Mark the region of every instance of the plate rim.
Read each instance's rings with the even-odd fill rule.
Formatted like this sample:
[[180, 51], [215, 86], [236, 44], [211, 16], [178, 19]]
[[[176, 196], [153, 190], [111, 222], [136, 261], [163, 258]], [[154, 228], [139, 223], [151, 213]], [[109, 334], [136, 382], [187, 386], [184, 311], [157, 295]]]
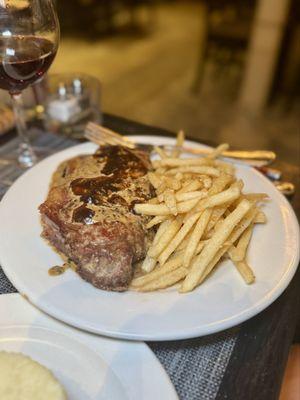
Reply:
[[[71, 338], [73, 342], [78, 342], [81, 346], [85, 346], [88, 350], [96, 353], [108, 367], [111, 367], [108, 360], [101, 353], [101, 345], [105, 344], [114, 347], [122, 346], [124, 351], [129, 345], [129, 351], [133, 351], [138, 350], [138, 354], [142, 353], [147, 358], [147, 362], [151, 361], [151, 368], [155, 366], [156, 376], [160, 379], [159, 384], [164, 386], [164, 394], [167, 390], [168, 399], [180, 400], [174, 386], [167, 372], [153, 351], [143, 341], [134, 341], [122, 340], [94, 334], [83, 330], [78, 329], [52, 317], [45, 313], [25, 299], [20, 293], [7, 293], [5, 294], [0, 294], [0, 303], [8, 304], [13, 307], [22, 303], [25, 308], [31, 308], [30, 312], [35, 316], [41, 316], [43, 321], [36, 324], [31, 322], [29, 316], [23, 314], [22, 318], [29, 318], [28, 322], [17, 324], [5, 323], [0, 316], [0, 329], [5, 328], [19, 327], [23, 328], [29, 326], [33, 328], [44, 329], [51, 332]], [[134, 384], [131, 382], [125, 382], [121, 378], [116, 370], [112, 369], [113, 372], [122, 385]], [[99, 341], [99, 344], [95, 350], [93, 345], [95, 341]], [[143, 390], [146, 390], [143, 379], [141, 383]], [[152, 399], [150, 391], [147, 399]], [[152, 377], [149, 377], [149, 384], [152, 380]], [[130, 396], [129, 400], [133, 399]]]
[[[90, 332], [118, 339], [150, 341], [158, 341], [188, 339], [215, 333], [225, 330], [244, 322], [253, 317], [265, 309], [279, 297], [287, 287], [291, 281], [298, 267], [300, 254], [300, 246], [299, 241], [300, 234], [298, 221], [295, 213], [291, 205], [285, 197], [280, 193], [276, 192], [287, 208], [292, 221], [293, 227], [296, 233], [298, 245], [293, 259], [275, 286], [262, 298], [255, 304], [237, 314], [230, 317], [207, 324], [205, 330], [201, 325], [197, 325], [192, 329], [182, 330], [178, 333], [169, 333], [147, 334], [128, 332], [121, 332], [116, 329], [102, 328], [96, 328], [87, 323], [81, 323], [71, 316], [62, 313], [50, 304], [43, 302], [40, 305], [39, 298], [26, 287], [18, 280], [18, 275], [14, 275], [12, 269], [5, 267], [0, 253], [0, 263], [4, 272], [20, 293], [25, 294], [33, 304], [47, 314], [71, 326]], [[69, 147], [46, 158], [36, 165], [40, 165], [47, 162], [51, 159], [70, 151], [85, 149], [85, 147], [89, 147], [93, 143], [88, 142]], [[265, 184], [274, 190], [273, 184], [263, 175], [252, 167], [252, 172], [257, 176], [264, 181]], [[6, 197], [11, 189], [16, 183], [26, 178], [27, 174], [30, 174], [34, 167], [20, 176], [2, 198], [0, 205]], [[158, 137], [149, 135], [135, 135], [130, 137], [140, 140], [142, 137], [144, 143], [148, 140], [157, 140]], [[209, 148], [209, 146], [189, 140], [186, 142], [201, 147]], [[176, 139], [164, 136], [160, 136], [159, 138], [168, 141]], [[238, 165], [242, 168], [249, 168], [248, 166]]]

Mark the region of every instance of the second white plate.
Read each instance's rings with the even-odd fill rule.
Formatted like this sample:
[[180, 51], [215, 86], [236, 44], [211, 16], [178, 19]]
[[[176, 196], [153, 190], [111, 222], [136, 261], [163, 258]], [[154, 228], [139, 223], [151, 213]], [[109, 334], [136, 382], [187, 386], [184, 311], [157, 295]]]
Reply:
[[21, 352], [50, 369], [64, 387], [70, 400], [149, 400], [161, 398], [168, 400], [174, 400], [178, 399], [174, 389], [166, 373], [156, 358], [146, 345], [142, 343], [135, 343], [105, 338], [79, 331], [55, 320], [42, 313], [26, 301], [18, 294], [10, 294], [8, 295], [0, 295], [0, 351], [6, 351]]
[[[49, 157], [24, 174], [10, 189], [0, 203], [0, 262], [6, 274], [20, 292], [27, 295], [31, 302], [45, 312], [71, 325], [88, 331], [113, 337], [135, 340], [168, 340], [188, 338], [214, 333], [240, 323], [257, 314], [275, 300], [287, 286], [296, 271], [299, 258], [299, 232], [296, 218], [291, 207], [287, 201], [264, 176], [253, 169], [243, 166], [237, 166], [237, 174], [245, 181], [245, 191], [266, 192], [271, 199], [264, 208], [269, 222], [264, 225], [256, 226], [249, 252], [249, 261], [254, 270], [256, 277], [256, 283], [247, 287], [230, 262], [223, 262], [205, 283], [191, 293], [179, 295], [175, 289], [151, 293], [126, 292], [122, 293], [107, 292], [95, 288], [70, 270], [58, 277], [49, 277], [48, 272], [49, 267], [61, 263], [61, 259], [45, 241], [40, 237], [41, 229], [38, 207], [46, 197], [51, 176], [60, 162], [79, 154], [92, 152], [96, 149], [93, 144], [87, 143], [73, 147]], [[168, 144], [173, 142], [171, 138], [141, 136], [134, 139], [147, 143]], [[200, 146], [198, 143], [188, 142], [189, 146]]]

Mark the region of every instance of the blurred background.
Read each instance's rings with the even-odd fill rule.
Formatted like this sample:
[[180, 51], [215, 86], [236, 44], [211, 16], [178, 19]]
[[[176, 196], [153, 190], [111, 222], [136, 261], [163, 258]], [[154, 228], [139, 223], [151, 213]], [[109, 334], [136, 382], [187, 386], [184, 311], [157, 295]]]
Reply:
[[251, 149], [265, 148], [276, 151], [282, 160], [299, 164], [300, 158], [300, 11], [299, 0], [168, 0], [59, 0], [57, 4], [62, 34], [60, 48], [50, 73], [82, 72], [98, 78], [102, 86], [102, 110], [106, 112], [175, 131], [183, 128], [188, 137], [217, 142], [227, 142], [236, 148]]

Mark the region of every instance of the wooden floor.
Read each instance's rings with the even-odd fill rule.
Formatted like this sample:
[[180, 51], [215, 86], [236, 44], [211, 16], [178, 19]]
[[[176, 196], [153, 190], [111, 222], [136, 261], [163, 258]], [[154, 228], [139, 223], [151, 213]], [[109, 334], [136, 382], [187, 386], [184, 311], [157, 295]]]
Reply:
[[284, 377], [281, 391], [279, 400], [295, 400], [300, 399], [300, 345], [298, 344], [292, 346], [290, 352]]
[[52, 68], [52, 72], [82, 71], [97, 77], [102, 81], [102, 104], [105, 111], [150, 124], [167, 128], [176, 131], [182, 128], [191, 137], [213, 140], [217, 142], [228, 142], [234, 146], [242, 148], [267, 148], [275, 150], [281, 159], [299, 163], [300, 135], [299, 105], [295, 105], [293, 110], [286, 114], [279, 105], [274, 107], [259, 118], [248, 115], [239, 108], [234, 99], [238, 92], [239, 72], [233, 69], [222, 75], [215, 76], [213, 66], [208, 64], [206, 68], [205, 78], [199, 94], [192, 94], [191, 87], [196, 74], [197, 58], [201, 43], [202, 9], [199, 2], [186, 1], [181, 3], [160, 5], [157, 10], [156, 22], [153, 26], [152, 33], [144, 36], [122, 35], [99, 39], [93, 42], [82, 39], [63, 37], [58, 55]]

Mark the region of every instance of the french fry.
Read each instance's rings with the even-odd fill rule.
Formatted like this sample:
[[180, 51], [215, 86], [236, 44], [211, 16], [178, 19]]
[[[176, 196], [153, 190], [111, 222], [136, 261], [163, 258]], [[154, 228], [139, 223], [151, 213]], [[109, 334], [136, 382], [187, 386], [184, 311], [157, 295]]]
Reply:
[[177, 147], [182, 147], [184, 143], [185, 138], [185, 134], [183, 130], [180, 130], [177, 135], [176, 144]]
[[205, 230], [204, 234], [205, 238], [208, 234], [214, 227], [219, 220], [225, 213], [227, 209], [228, 205], [223, 205], [225, 206], [221, 206], [213, 208], [212, 212], [211, 217], [207, 225]]
[[193, 290], [197, 286], [199, 281], [206, 271], [206, 268], [213, 259], [220, 248], [232, 232], [236, 224], [238, 224], [250, 209], [252, 205], [249, 201], [243, 200], [237, 207], [223, 222], [221, 227], [216, 231], [215, 235], [211, 238], [209, 242], [204, 248], [200, 254], [196, 259], [193, 264], [190, 271], [184, 281], [181, 288], [181, 292], [187, 292]]
[[192, 199], [183, 202], [177, 203], [178, 213], [187, 213], [194, 208], [196, 204], [197, 204], [199, 200], [197, 199]]
[[214, 230], [216, 231], [220, 228], [222, 223], [224, 220], [224, 219], [222, 216], [215, 225]]
[[148, 274], [142, 276], [137, 278], [133, 279], [131, 283], [131, 286], [136, 287], [142, 286], [146, 284], [147, 284], [153, 280], [158, 278], [161, 276], [178, 268], [182, 265], [183, 258], [183, 254], [184, 253], [180, 252], [170, 259], [164, 266], [160, 267], [159, 267]]
[[146, 226], [146, 229], [149, 229], [156, 225], [157, 225], [166, 220], [169, 218], [168, 215], [163, 215], [165, 216], [156, 216], [153, 218], [151, 220]]
[[230, 175], [234, 175], [235, 169], [234, 165], [232, 164], [226, 163], [222, 161], [218, 160], [215, 160], [215, 166], [216, 166], [225, 173]]
[[243, 220], [237, 225], [228, 239], [226, 245], [222, 246], [213, 259], [206, 268], [205, 271], [202, 276], [198, 281], [198, 285], [202, 283], [211, 272], [212, 270], [221, 258], [231, 247], [233, 243], [237, 240], [247, 227], [251, 224], [255, 217], [257, 211], [252, 207], [252, 208], [247, 214]]
[[203, 249], [208, 242], [208, 240], [202, 240], [204, 241], [200, 241], [196, 249], [195, 254], [198, 255]]
[[174, 194], [174, 190], [169, 189], [164, 192], [164, 200], [166, 205], [170, 210], [172, 214], [176, 216], [178, 213], [176, 198]]
[[191, 173], [184, 172], [183, 174], [184, 176], [184, 180], [186, 181], [190, 181], [195, 180], [200, 177], [198, 176], [200, 175], [198, 175]]
[[166, 168], [161, 167], [156, 169], [156, 174], [160, 175], [164, 175], [166, 171]]
[[230, 257], [233, 261], [238, 262], [244, 260], [249, 243], [250, 242], [253, 231], [253, 224], [251, 224], [244, 232], [241, 236], [236, 247], [230, 251]]
[[199, 212], [200, 211], [207, 209], [205, 208], [210, 208], [222, 205], [222, 204], [230, 202], [236, 199], [240, 196], [240, 192], [239, 188], [230, 188], [226, 190], [215, 195], [210, 196], [200, 201], [195, 208], [195, 211]]
[[[228, 148], [228, 144], [223, 144], [214, 149], [206, 157], [198, 158], [179, 158], [184, 139], [184, 132], [179, 132], [177, 138], [177, 145], [171, 152], [167, 149], [155, 148], [161, 159], [152, 161], [154, 170], [148, 173], [150, 182], [155, 187], [156, 197], [151, 198], [147, 203], [134, 205], [134, 209], [136, 213], [154, 217], [146, 225], [147, 230], [158, 225], [157, 231], [146, 256], [131, 284], [131, 289], [139, 291], [150, 291], [162, 289], [173, 285], [182, 280], [180, 292], [186, 292], [192, 290], [206, 279], [222, 258], [229, 257], [247, 284], [253, 283], [256, 277], [245, 259], [245, 255], [249, 244], [254, 223], [266, 223], [265, 213], [259, 209], [257, 204], [267, 199], [267, 195], [263, 193], [251, 193], [243, 194], [243, 181], [236, 178], [234, 165], [216, 159]], [[144, 275], [138, 276], [145, 271]]]
[[158, 169], [162, 167], [160, 163], [161, 163], [161, 160], [154, 159], [156, 160], [151, 160], [151, 163], [154, 170], [158, 171]]
[[[157, 198], [159, 202], [159, 203], [163, 203], [164, 201], [164, 192], [163, 192], [157, 196]], [[149, 201], [148, 203], [150, 203]]]
[[[174, 178], [166, 177], [165, 175], [164, 180], [164, 181], [168, 189], [169, 188], [177, 191], [178, 190], [180, 189], [182, 185], [180, 181], [180, 180]], [[176, 175], [178, 175], [177, 173]]]
[[222, 144], [221, 144], [210, 153], [207, 156], [207, 158], [212, 159], [216, 158], [229, 148], [229, 145], [226, 143]]
[[[238, 180], [233, 183], [232, 183], [231, 187], [236, 188], [240, 188], [238, 189], [242, 190], [244, 186], [244, 182], [240, 179]], [[250, 201], [251, 201], [251, 199], [247, 199]]]
[[143, 203], [141, 204], [135, 204], [134, 209], [136, 213], [140, 214], [158, 216], [166, 215], [170, 215], [171, 213], [169, 209], [166, 205], [160, 204], [156, 205], [156, 204]]
[[210, 166], [214, 165], [214, 161], [204, 158], [186, 158], [182, 159], [178, 158], [170, 158], [172, 157], [157, 161], [156, 162], [155, 166], [160, 167], [175, 167], [196, 166]]
[[200, 212], [196, 214], [192, 215], [183, 225], [172, 240], [170, 242], [168, 245], [160, 255], [158, 258], [160, 265], [164, 265], [172, 253], [176, 250], [179, 245], [189, 232], [200, 216]]
[[168, 170], [170, 171], [165, 172], [170, 175], [175, 175], [179, 172], [184, 173], [189, 173], [212, 176], [213, 177], [217, 177], [220, 175], [220, 171], [217, 169], [213, 167], [207, 166], [203, 165], [205, 166], [185, 166]]
[[[170, 215], [172, 214], [170, 210], [166, 205], [162, 204], [137, 203], [139, 204], [135, 204], [134, 209], [136, 213], [140, 214], [156, 216]], [[184, 202], [177, 203], [177, 207], [178, 213], [186, 213], [190, 211], [198, 202], [200, 200], [196, 199], [192, 199]]]
[[176, 235], [180, 228], [182, 223], [182, 218], [178, 218], [174, 219], [168, 227], [168, 228], [161, 237], [160, 240], [151, 247], [150, 248], [148, 252], [148, 255], [153, 258], [158, 258], [158, 257], [161, 253], [168, 245], [175, 235]]
[[216, 178], [208, 192], [209, 195], [214, 195], [224, 190], [232, 181], [232, 176], [229, 175], [224, 173], [221, 173], [219, 177]]
[[229, 238], [228, 241], [231, 245], [236, 242], [243, 233], [253, 221], [257, 213], [257, 211], [253, 205], [252, 203], [250, 210], [241, 221], [237, 224]]
[[242, 197], [250, 201], [264, 201], [270, 198], [269, 197], [266, 193], [246, 193], [248, 194], [243, 194]]
[[157, 244], [162, 236], [170, 226], [171, 224], [174, 220], [175, 219], [171, 218], [162, 223], [159, 227], [156, 233], [152, 243], [153, 245]]
[[164, 159], [168, 157], [168, 156], [163, 149], [157, 146], [154, 146], [154, 149], [156, 152], [161, 158], [162, 159]]
[[244, 280], [246, 284], [252, 284], [255, 280], [255, 276], [252, 270], [248, 264], [245, 260], [237, 261], [232, 258], [232, 254], [231, 247], [228, 251], [229, 256], [238, 271]]
[[153, 258], [152, 258], [147, 255], [144, 260], [142, 264], [141, 269], [145, 272], [150, 272], [154, 269], [157, 262], [158, 261]]
[[203, 183], [204, 188], [206, 189], [210, 189], [212, 185], [212, 178], [208, 176], [206, 176], [200, 175], [200, 179]]
[[[229, 193], [225, 191], [231, 189], [237, 190], [236, 189], [242, 190], [242, 182], [238, 181], [231, 184], [230, 188], [222, 191], [227, 185], [231, 180], [228, 175], [225, 176], [221, 176], [215, 180], [213, 186], [208, 190], [208, 194], [206, 198], [207, 200], [212, 197], [216, 201], [222, 197], [221, 193]], [[214, 210], [210, 221], [205, 231], [205, 236], [207, 236], [209, 231], [210, 231], [221, 217], [226, 211], [228, 206], [233, 202], [229, 201], [220, 206], [214, 206]], [[201, 207], [205, 207], [204, 201], [200, 201], [197, 206], [191, 210], [190, 214], [193, 212], [200, 211]], [[221, 197], [213, 197], [217, 195]], [[235, 206], [239, 203], [237, 202]], [[238, 200], [239, 196], [238, 198], [235, 200]]]
[[184, 239], [179, 245], [176, 250], [177, 251], [181, 251], [186, 249], [186, 245], [187, 246], [192, 232], [190, 231], [186, 236]]
[[177, 135], [176, 144], [176, 146], [173, 150], [171, 154], [172, 157], [178, 157], [181, 151], [181, 148], [183, 144], [185, 135], [183, 130], [180, 130]]
[[267, 222], [267, 218], [264, 212], [260, 210], [259, 210], [254, 221], [254, 223], [261, 223], [263, 224]]
[[176, 179], [174, 180], [181, 181], [184, 177], [184, 175], [180, 172], [176, 174], [174, 178]]
[[208, 194], [206, 190], [201, 190], [203, 191], [194, 191], [182, 193], [178, 193], [178, 191], [175, 196], [176, 197], [176, 201], [180, 202], [194, 199], [198, 199], [199, 200], [208, 196], [206, 195]]
[[191, 261], [196, 251], [198, 245], [210, 218], [212, 213], [212, 209], [206, 209], [208, 210], [204, 210], [199, 219], [192, 233], [188, 244], [185, 251], [184, 258], [183, 266], [187, 268], [188, 267], [189, 267]]
[[[207, 230], [203, 236], [206, 240], [211, 238], [222, 222], [224, 220], [223, 215], [226, 217], [231, 213], [227, 211], [229, 210], [227, 208], [226, 211], [220, 215], [220, 213], [214, 221], [211, 222], [213, 222], [213, 226], [208, 232]], [[226, 207], [223, 207], [223, 211], [225, 208]], [[221, 208], [219, 211], [221, 212]]]
[[233, 262], [239, 272], [247, 284], [252, 284], [255, 280], [255, 276], [252, 270], [248, 264], [244, 259], [243, 261], [237, 262]]
[[158, 278], [149, 282], [149, 283], [145, 285], [140, 287], [136, 287], [135, 290], [143, 292], [146, 292], [153, 291], [166, 288], [171, 286], [186, 277], [188, 271], [186, 268], [180, 267], [175, 270], [166, 274], [165, 274]]
[[148, 201], [149, 204], [159, 204], [159, 202], [158, 197], [154, 197], [156, 198], [152, 198], [149, 200]]
[[160, 185], [156, 190], [157, 195], [159, 196], [159, 194], [162, 194], [167, 188], [166, 182], [162, 181]]
[[226, 217], [230, 214], [231, 210], [229, 208], [231, 205], [232, 204], [228, 204], [228, 208], [226, 209], [224, 213], [225, 218]]
[[148, 178], [152, 186], [156, 189], [160, 186], [162, 182], [160, 178], [158, 178], [158, 177], [155, 173], [151, 172], [148, 172]]
[[195, 180], [189, 182], [187, 182], [184, 184], [183, 184], [181, 189], [177, 191], [178, 196], [180, 194], [196, 191], [199, 189], [201, 189], [203, 187], [203, 183], [199, 181]]

